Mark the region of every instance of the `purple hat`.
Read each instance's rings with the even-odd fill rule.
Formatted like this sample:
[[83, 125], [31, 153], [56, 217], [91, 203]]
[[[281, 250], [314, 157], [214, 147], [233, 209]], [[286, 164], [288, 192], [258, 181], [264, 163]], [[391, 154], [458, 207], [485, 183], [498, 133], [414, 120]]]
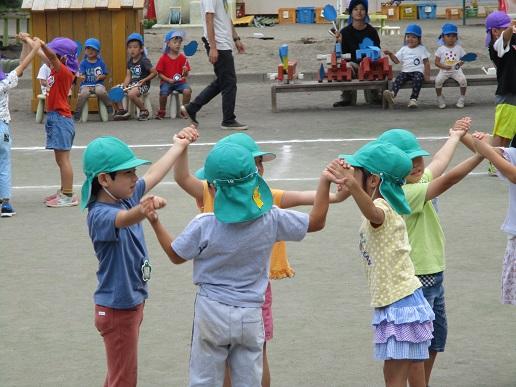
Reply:
[[58, 55], [66, 58], [65, 65], [74, 73], [78, 72], [79, 66], [77, 56], [77, 43], [72, 40], [68, 38], [62, 37], [57, 37], [52, 40], [47, 46], [51, 49]]
[[490, 13], [487, 17], [485, 22], [486, 26], [486, 32], [487, 32], [485, 40], [485, 46], [489, 46], [491, 39], [491, 30], [494, 28], [507, 28], [511, 23], [511, 19], [505, 12], [501, 11], [497, 11]]

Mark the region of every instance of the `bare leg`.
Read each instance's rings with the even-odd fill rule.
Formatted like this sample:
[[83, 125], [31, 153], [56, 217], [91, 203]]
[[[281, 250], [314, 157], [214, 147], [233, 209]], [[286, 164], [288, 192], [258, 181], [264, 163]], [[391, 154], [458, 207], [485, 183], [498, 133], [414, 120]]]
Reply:
[[138, 86], [134, 88], [129, 90], [128, 93], [128, 98], [141, 110], [139, 111], [146, 110], [145, 106], [141, 98], [140, 97], [140, 92]]
[[421, 361], [417, 362], [413, 362], [410, 365], [408, 378], [410, 387], [426, 387], [427, 383], [425, 378], [426, 374], [425, 363], [426, 362]]
[[440, 88], [435, 88], [436, 94], [438, 97], [442, 95], [442, 87]]
[[182, 103], [183, 105], [187, 105], [190, 102], [191, 98], [192, 90], [190, 89], [184, 89], [182, 93], [183, 94]]
[[165, 111], [166, 109], [167, 100], [167, 96], [165, 95], [160, 95], [159, 98], [159, 103], [160, 109], [161, 111]]
[[231, 387], [231, 371], [228, 363], [226, 360], [225, 374], [223, 387]]
[[384, 378], [386, 387], [406, 387], [408, 378], [409, 368], [412, 362], [413, 361], [407, 360], [386, 360], [384, 363], [383, 373], [384, 371]]
[[430, 357], [424, 362], [425, 374], [426, 386], [428, 386], [432, 371], [434, 363], [436, 359], [437, 353], [436, 351], [431, 350], [429, 351]]
[[54, 150], [55, 160], [60, 170], [61, 184], [62, 190], [66, 192], [67, 191], [73, 191], [73, 170], [72, 165], [70, 159], [70, 150]]
[[271, 380], [269, 367], [267, 355], [267, 351], [266, 342], [264, 342], [263, 347], [263, 364], [262, 383], [262, 387], [270, 387], [271, 385]]
[[467, 88], [468, 87], [460, 87], [460, 92], [461, 96], [465, 96]]
[[95, 94], [97, 95], [98, 99], [102, 101], [105, 105], [107, 107], [111, 106], [112, 104], [107, 95], [107, 93], [105, 87], [102, 85], [96, 85], [95, 90]]

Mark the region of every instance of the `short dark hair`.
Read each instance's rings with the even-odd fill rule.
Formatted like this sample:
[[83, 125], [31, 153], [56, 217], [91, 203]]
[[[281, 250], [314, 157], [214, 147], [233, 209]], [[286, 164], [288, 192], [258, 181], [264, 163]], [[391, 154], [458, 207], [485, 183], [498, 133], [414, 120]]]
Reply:
[[140, 48], [144, 47], [143, 46], [142, 42], [141, 41], [137, 39], [135, 39], [127, 41], [126, 47], [127, 45], [128, 47], [129, 43], [134, 42], [138, 42]]
[[[93, 179], [92, 184], [91, 193], [90, 197], [92, 198], [96, 197], [101, 188], [102, 188], [98, 180], [98, 176], [97, 176]], [[117, 172], [110, 172], [108, 173], [112, 180], [115, 180]]]

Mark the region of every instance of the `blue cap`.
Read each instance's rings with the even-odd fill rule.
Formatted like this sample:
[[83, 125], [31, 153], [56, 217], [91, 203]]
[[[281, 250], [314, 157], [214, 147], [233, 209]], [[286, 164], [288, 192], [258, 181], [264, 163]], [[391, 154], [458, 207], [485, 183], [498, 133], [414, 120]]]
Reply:
[[420, 26], [416, 24], [411, 24], [409, 25], [408, 25], [405, 31], [405, 35], [407, 34], [411, 34], [417, 36], [417, 37], [421, 37], [422, 35], [422, 30]]
[[99, 52], [101, 48], [101, 44], [99, 40], [95, 38], [90, 38], [86, 40], [84, 44], [85, 48], [92, 48]]
[[180, 30], [171, 30], [166, 34], [164, 38], [164, 42], [167, 42], [174, 38], [174, 37], [178, 37], [184, 40], [186, 35], [184, 31]]
[[458, 34], [458, 29], [456, 25], [454, 24], [449, 23], [445, 23], [442, 27], [442, 35], [454, 34]]
[[143, 47], [144, 43], [144, 40], [142, 35], [138, 33], [134, 32], [127, 37], [126, 44], [130, 42], [131, 41], [139, 41]]

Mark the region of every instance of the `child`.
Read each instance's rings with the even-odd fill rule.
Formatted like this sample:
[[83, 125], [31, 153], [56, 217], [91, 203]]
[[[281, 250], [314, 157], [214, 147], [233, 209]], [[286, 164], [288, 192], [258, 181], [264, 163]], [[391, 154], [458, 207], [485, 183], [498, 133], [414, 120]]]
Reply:
[[[370, 24], [370, 19], [368, 15], [368, 0], [351, 0], [347, 7], [346, 12], [350, 15], [348, 19], [347, 24], [340, 32], [336, 33], [337, 44], [341, 44], [341, 50], [342, 54], [351, 54], [351, 59], [346, 64], [352, 69], [354, 78], [356, 78], [358, 73], [359, 63], [361, 59], [356, 57], [356, 52], [360, 47], [364, 39], [368, 38], [373, 42], [375, 47], [380, 47], [380, 38], [376, 29]], [[334, 103], [332, 107], [341, 107], [355, 104], [357, 95], [357, 91], [342, 91], [341, 96], [341, 100]], [[376, 90], [364, 90], [364, 96], [367, 103], [381, 103], [382, 95]]]
[[137, 386], [137, 355], [139, 328], [143, 318], [144, 303], [148, 296], [147, 284], [151, 274], [151, 268], [141, 222], [145, 217], [143, 207], [146, 200], [153, 200], [152, 196], [142, 200], [143, 195], [159, 183], [167, 173], [188, 142], [196, 139], [195, 135], [174, 136], [174, 145], [138, 179], [136, 172], [136, 167], [150, 162], [138, 159], [126, 144], [114, 137], [101, 137], [94, 140], [87, 146], [83, 158], [83, 168], [86, 179], [82, 187], [81, 208], [88, 208], [87, 220], [89, 232], [99, 264], [97, 275], [98, 284], [94, 295], [95, 309], [95, 325], [104, 340], [107, 358], [107, 373], [105, 386]]
[[388, 103], [389, 107], [393, 107], [395, 98], [399, 90], [404, 83], [409, 80], [412, 82], [412, 91], [408, 105], [409, 108], [417, 108], [417, 100], [424, 80], [429, 80], [430, 76], [430, 71], [429, 54], [426, 48], [421, 44], [422, 30], [420, 26], [416, 24], [411, 24], [406, 27], [404, 42], [404, 46], [394, 55], [390, 50], [384, 50], [384, 53], [389, 56], [392, 61], [397, 64], [402, 63], [402, 68], [400, 72], [393, 83], [392, 90], [384, 90], [384, 100]]
[[43, 63], [40, 67], [40, 68], [38, 72], [37, 79], [39, 80], [41, 89], [41, 94], [45, 96], [49, 95], [48, 94], [48, 79], [50, 75], [51, 71], [47, 64]]
[[387, 386], [406, 386], [410, 364], [415, 361], [428, 359], [428, 347], [432, 338], [432, 323], [434, 315], [420, 288], [421, 284], [414, 272], [414, 267], [410, 258], [410, 246], [404, 221], [401, 215], [410, 214], [410, 209], [402, 189], [404, 179], [412, 170], [412, 163], [405, 153], [393, 145], [377, 141], [373, 141], [365, 145], [352, 155], [339, 155], [346, 160], [334, 160], [327, 169], [334, 175], [333, 182], [343, 185], [351, 194], [364, 217], [360, 232], [360, 252], [365, 265], [371, 299], [371, 305], [374, 309], [372, 323], [374, 330], [375, 356], [377, 360], [384, 360], [384, 378]]
[[435, 87], [437, 98], [439, 108], [444, 109], [446, 106], [445, 100], [442, 94], [442, 88], [445, 81], [450, 78], [454, 79], [459, 83], [460, 89], [460, 96], [456, 104], [457, 108], [463, 108], [467, 85], [466, 78], [461, 68], [464, 63], [461, 59], [466, 53], [461, 45], [457, 44], [458, 36], [458, 30], [456, 25], [447, 23], [442, 26], [442, 32], [440, 36], [440, 40], [441, 46], [435, 51], [435, 64], [440, 70], [435, 79]]
[[0, 67], [0, 205], [0, 217], [13, 217], [16, 213], [10, 202], [11, 196], [11, 149], [12, 139], [10, 131], [9, 123], [11, 119], [8, 106], [9, 100], [8, 94], [9, 90], [17, 86], [19, 77], [21, 77], [24, 71], [31, 62], [41, 46], [41, 41], [36, 39], [30, 51], [28, 49], [29, 45], [26, 42], [27, 36], [20, 36], [23, 43], [23, 47], [20, 59], [20, 64], [13, 70], [6, 75]]
[[434, 330], [434, 336], [429, 349], [431, 357], [423, 362], [414, 363], [410, 369], [409, 379], [411, 385], [428, 385], [435, 360], [438, 352], [443, 352], [446, 344], [447, 332], [447, 323], [444, 294], [443, 277], [445, 266], [444, 244], [445, 240], [444, 234], [432, 200], [445, 192], [460, 181], [484, 159], [477, 154], [471, 157], [443, 174], [450, 162], [459, 141], [463, 141], [468, 147], [473, 148], [472, 138], [467, 132], [471, 124], [471, 120], [467, 117], [457, 121], [450, 131], [450, 137], [433, 158], [426, 168], [423, 157], [430, 156], [428, 152], [422, 149], [416, 138], [411, 132], [401, 129], [392, 129], [383, 133], [377, 140], [394, 145], [406, 153], [412, 161], [412, 171], [406, 178], [406, 183], [403, 187], [406, 199], [411, 207], [411, 214], [405, 216], [405, 220], [411, 249], [410, 256], [415, 268], [415, 273], [421, 282], [423, 294], [435, 313]]
[[[124, 88], [134, 86], [126, 92], [128, 97], [140, 110], [138, 120], [143, 121], [148, 120], [149, 112], [146, 108], [141, 97], [149, 92], [150, 85], [150, 81], [158, 74], [145, 53], [143, 36], [136, 32], [129, 35], [126, 42], [129, 59], [127, 63], [127, 72], [123, 84]], [[113, 103], [115, 111], [114, 120], [124, 120], [128, 119], [129, 115], [128, 111], [124, 109], [120, 103]]]
[[90, 38], [85, 41], [85, 58], [80, 62], [79, 71], [80, 74], [78, 78], [82, 80], [79, 93], [74, 119], [79, 122], [81, 116], [82, 110], [88, 99], [90, 94], [95, 94], [107, 107], [111, 108], [111, 102], [108, 97], [104, 83], [105, 78], [108, 73], [105, 64], [100, 55], [101, 46], [100, 41], [94, 38]]
[[[174, 177], [179, 186], [192, 196], [196, 201], [201, 212], [213, 212], [214, 188], [208, 183], [203, 169], [196, 172], [195, 176], [190, 174], [188, 163], [188, 148], [183, 153], [179, 158], [174, 168]], [[224, 137], [215, 146], [225, 143], [234, 143], [242, 146], [252, 153], [260, 177], [264, 174], [264, 162], [275, 160], [276, 154], [269, 152], [263, 152], [253, 138], [244, 133], [237, 133]], [[265, 295], [265, 301], [262, 307], [265, 335], [263, 354], [263, 370], [262, 387], [270, 387], [270, 376], [267, 352], [267, 343], [273, 338], [272, 293], [271, 284], [269, 280]], [[280, 279], [293, 277], [295, 273], [290, 266], [286, 252], [286, 244], [283, 240], [274, 244], [270, 258], [270, 264], [269, 279]], [[277, 189], [271, 189], [274, 204], [280, 208], [289, 208], [302, 205], [314, 205], [315, 191], [285, 191]], [[330, 203], [335, 203], [344, 200], [344, 190], [334, 194], [330, 194]], [[230, 387], [229, 372], [226, 373], [225, 387]]]
[[[46, 149], [54, 150], [55, 159], [60, 171], [61, 187], [58, 192], [45, 198], [46, 206], [54, 208], [69, 207], [78, 205], [78, 199], [73, 193], [73, 170], [70, 158], [70, 152], [75, 134], [74, 124], [68, 99], [68, 94], [78, 70], [77, 53], [77, 45], [73, 40], [63, 37], [54, 38], [48, 45], [42, 43], [41, 48], [38, 52], [43, 62], [47, 63], [51, 69], [51, 73], [48, 79], [48, 95], [46, 99], [46, 109], [47, 113], [45, 126], [46, 134]], [[28, 39], [29, 45], [32, 41]]]
[[164, 119], [166, 112], [167, 97], [175, 91], [180, 92], [183, 96], [182, 104], [185, 105], [189, 103], [192, 91], [186, 80], [190, 69], [190, 65], [188, 60], [184, 54], [180, 52], [185, 33], [182, 31], [171, 30], [165, 36], [163, 54], [159, 59], [156, 68], [158, 74], [161, 80], [159, 98], [160, 108], [157, 113], [156, 119]]
[[[507, 147], [516, 133], [516, 73], [514, 70], [516, 67], [516, 35], [514, 31], [516, 28], [516, 20], [512, 20], [505, 12], [497, 11], [489, 14], [486, 20], [486, 45], [489, 49], [489, 53], [490, 57], [497, 69], [497, 80], [495, 121], [493, 131], [493, 146]], [[496, 171], [491, 166], [489, 170], [490, 174], [494, 175]]]
[[227, 361], [231, 372], [231, 379], [234, 386], [260, 386], [262, 379], [262, 354], [264, 339], [262, 312], [261, 308], [268, 283], [269, 259], [273, 244], [279, 240], [302, 240], [306, 233], [321, 230], [324, 226], [328, 205], [330, 181], [326, 175], [321, 176], [313, 207], [309, 215], [294, 211], [280, 209], [273, 205], [272, 193], [258, 172], [253, 155], [245, 148], [237, 144], [226, 142], [213, 148], [206, 159], [204, 169], [205, 176], [215, 189], [214, 212], [198, 215], [174, 241], [155, 217], [149, 218], [162, 247], [173, 263], [178, 264], [193, 260], [193, 279], [198, 288], [195, 306], [190, 364], [190, 386], [222, 386]]
[[502, 231], [508, 234], [507, 246], [504, 256], [501, 284], [501, 304], [507, 304], [516, 305], [516, 215], [516, 148], [511, 147], [505, 148], [491, 147], [488, 142], [489, 136], [483, 133], [475, 133], [473, 136], [475, 140], [474, 144], [477, 151], [487, 159], [492, 162], [498, 171], [499, 177], [509, 182], [509, 205], [505, 220], [501, 227]]

